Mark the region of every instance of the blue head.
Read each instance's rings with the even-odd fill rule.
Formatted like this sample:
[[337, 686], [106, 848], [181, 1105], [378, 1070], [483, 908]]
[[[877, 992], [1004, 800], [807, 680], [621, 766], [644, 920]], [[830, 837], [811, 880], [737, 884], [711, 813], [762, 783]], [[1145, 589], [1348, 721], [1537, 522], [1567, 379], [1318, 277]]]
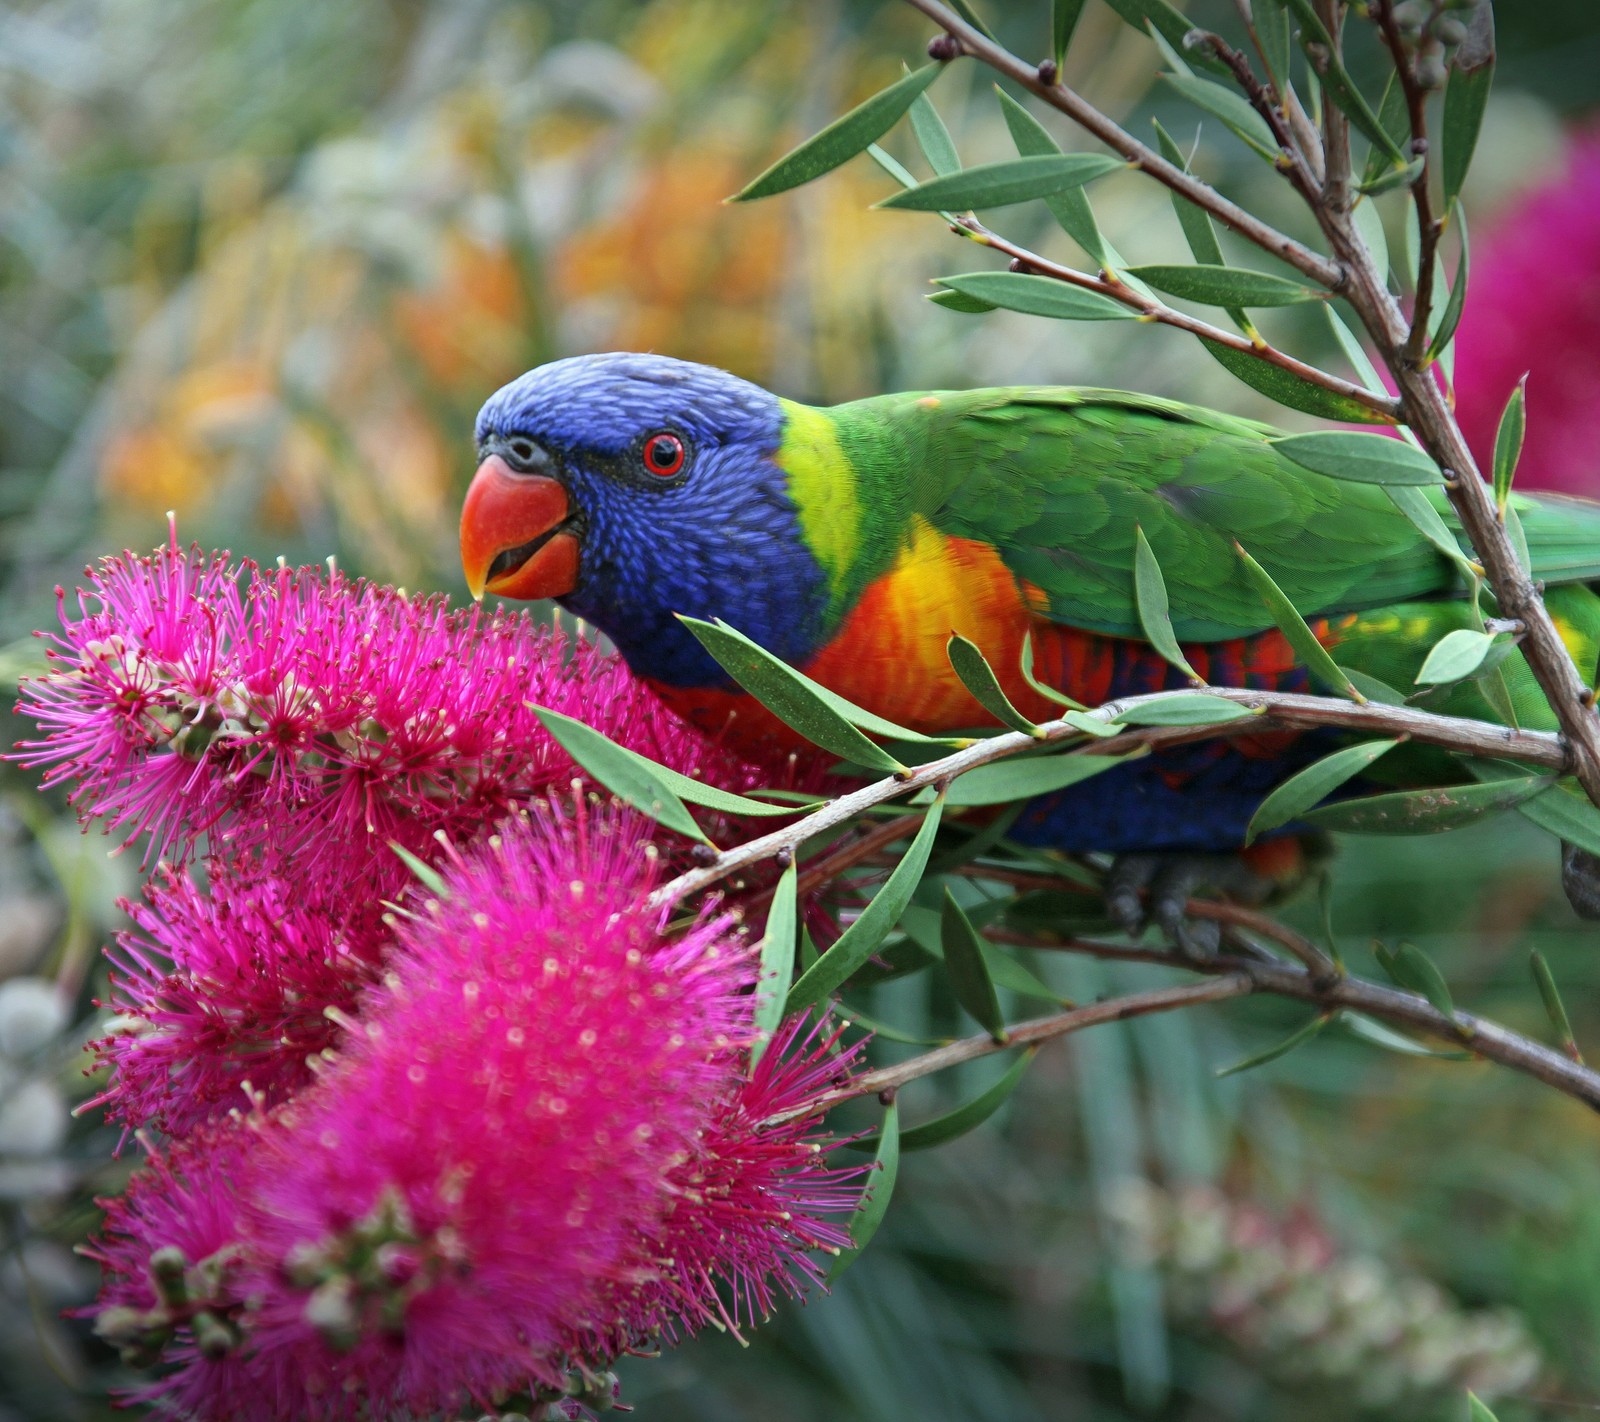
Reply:
[[673, 615], [724, 619], [779, 655], [800, 662], [812, 651], [827, 599], [826, 578], [804, 541], [778, 455], [785, 417], [780, 401], [762, 388], [710, 367], [651, 354], [608, 353], [561, 360], [539, 367], [502, 388], [485, 403], [475, 423], [480, 466], [462, 510], [462, 560], [473, 591], [514, 598], [551, 598], [607, 632], [636, 672], [678, 686], [722, 685], [727, 679]]

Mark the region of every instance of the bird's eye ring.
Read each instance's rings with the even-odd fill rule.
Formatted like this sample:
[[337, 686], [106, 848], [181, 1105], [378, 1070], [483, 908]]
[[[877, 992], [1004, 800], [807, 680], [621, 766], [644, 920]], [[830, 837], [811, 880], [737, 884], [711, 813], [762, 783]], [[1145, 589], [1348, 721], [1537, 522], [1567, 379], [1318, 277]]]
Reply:
[[685, 449], [682, 441], [677, 435], [663, 431], [651, 435], [644, 443], [642, 454], [644, 466], [649, 473], [660, 478], [671, 478], [680, 472], [685, 462]]

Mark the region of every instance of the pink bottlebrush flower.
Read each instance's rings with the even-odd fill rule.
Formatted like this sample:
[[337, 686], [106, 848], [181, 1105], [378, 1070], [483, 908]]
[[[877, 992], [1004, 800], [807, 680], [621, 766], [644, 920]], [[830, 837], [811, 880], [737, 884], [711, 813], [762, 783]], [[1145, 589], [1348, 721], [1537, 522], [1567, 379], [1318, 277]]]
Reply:
[[1517, 474], [1517, 487], [1600, 497], [1600, 461], [1594, 453], [1592, 415], [1600, 400], [1600, 348], [1594, 337], [1600, 326], [1600, 128], [1572, 135], [1563, 170], [1522, 197], [1487, 230], [1473, 235], [1469, 289], [1456, 347], [1454, 382], [1458, 417], [1481, 469], [1490, 470], [1499, 418], [1517, 382], [1528, 373], [1526, 438]]
[[45, 786], [70, 782], [79, 811], [133, 837], [150, 834], [150, 855], [189, 859], [201, 834], [241, 851], [277, 845], [310, 868], [322, 857], [378, 852], [392, 839], [426, 854], [436, 830], [464, 840], [478, 825], [572, 777], [575, 767], [533, 714], [536, 705], [573, 714], [620, 742], [678, 770], [739, 790], [771, 782], [783, 769], [745, 763], [677, 721], [619, 659], [516, 613], [450, 610], [441, 597], [414, 597], [312, 568], [265, 570], [179, 547], [173, 542], [150, 556], [109, 558], [87, 573], [91, 586], [73, 617], [62, 595], [62, 632], [51, 638], [52, 671], [24, 684], [18, 709], [42, 725], [44, 737], [20, 743], [16, 760], [46, 769]]
[[[814, 1043], [783, 1061], [775, 1048], [746, 1082], [754, 964], [727, 917], [703, 917], [675, 940], [661, 939], [661, 914], [643, 907], [656, 867], [636, 817], [590, 811], [580, 799], [570, 820], [544, 808], [449, 863], [444, 893], [400, 927], [395, 948], [336, 1064], [263, 1121], [197, 1137], [203, 1149], [227, 1153], [249, 1131], [245, 1161], [164, 1163], [114, 1211], [98, 1253], [113, 1271], [102, 1303], [113, 1311], [107, 1335], [163, 1344], [171, 1372], [144, 1395], [195, 1419], [333, 1418], [446, 1413], [532, 1387], [559, 1391], [573, 1370], [593, 1376], [644, 1331], [764, 1312], [775, 1286], [795, 1291], [815, 1275], [804, 1252], [844, 1242], [830, 1216], [853, 1205], [849, 1171], [830, 1170], [816, 1147], [811, 1097], [847, 1076], [850, 1060]], [[207, 1293], [163, 1333], [146, 1316], [158, 1301], [149, 1252], [171, 1242]], [[231, 1228], [172, 1238], [179, 1201], [225, 1168], [235, 1185]]]
[[313, 1060], [333, 1049], [343, 1034], [336, 1021], [356, 1009], [361, 991], [373, 982], [389, 938], [383, 900], [400, 898], [411, 877], [397, 856], [380, 852], [359, 875], [295, 875], [291, 864], [230, 858], [209, 864], [209, 891], [201, 891], [185, 871], [165, 867], [145, 888], [147, 904], [123, 903], [137, 930], [121, 933], [111, 959], [109, 1007], [124, 1020], [123, 1029], [95, 1044], [113, 1074], [104, 1092], [92, 1102], [129, 1126], [153, 1125], [170, 1135], [183, 1135], [207, 1119], [245, 1105], [245, 1085], [266, 1105], [277, 1104], [311, 1080]]

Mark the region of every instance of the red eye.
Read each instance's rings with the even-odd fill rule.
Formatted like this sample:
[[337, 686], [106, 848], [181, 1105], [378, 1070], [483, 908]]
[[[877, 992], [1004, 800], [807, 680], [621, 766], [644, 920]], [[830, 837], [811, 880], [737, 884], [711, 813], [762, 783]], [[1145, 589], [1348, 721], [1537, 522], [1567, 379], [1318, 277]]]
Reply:
[[685, 451], [682, 441], [675, 435], [665, 432], [650, 435], [643, 448], [643, 460], [647, 470], [658, 477], [669, 478], [677, 474], [684, 465]]

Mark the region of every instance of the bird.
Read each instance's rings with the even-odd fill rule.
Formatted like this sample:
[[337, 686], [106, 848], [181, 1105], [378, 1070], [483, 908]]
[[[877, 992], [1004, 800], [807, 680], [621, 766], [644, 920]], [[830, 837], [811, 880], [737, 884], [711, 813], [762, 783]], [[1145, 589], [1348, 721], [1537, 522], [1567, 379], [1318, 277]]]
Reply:
[[[1342, 668], [1410, 692], [1429, 649], [1449, 631], [1482, 626], [1460, 570], [1377, 485], [1327, 477], [1290, 462], [1269, 425], [1159, 397], [1094, 388], [1027, 386], [892, 393], [823, 408], [788, 400], [723, 370], [658, 354], [611, 352], [553, 360], [511, 381], [483, 404], [474, 429], [479, 463], [463, 503], [459, 548], [473, 596], [553, 600], [607, 635], [630, 667], [677, 714], [740, 745], [793, 736], [729, 678], [679, 618], [721, 619], [830, 690], [913, 731], [937, 735], [995, 724], [952, 667], [946, 645], [958, 633], [979, 647], [1015, 708], [1037, 721], [1058, 713], [1037, 682], [1088, 706], [1191, 683], [1146, 637], [1133, 570], [1141, 536], [1163, 572], [1172, 626], [1192, 671], [1209, 684], [1261, 690], [1311, 691], [1311, 679], [1245, 569], [1242, 550], [1264, 567]], [[1328, 732], [1217, 737], [1153, 753], [1028, 804], [1009, 835], [1062, 853], [1112, 855], [1107, 906], [1131, 932], [1153, 919], [1176, 941], [1202, 950], [1213, 931], [1187, 923], [1181, 905], [1201, 885], [1259, 896], [1305, 871], [1292, 827], [1241, 855], [1252, 816], [1272, 789], [1338, 743]], [[1594, 669], [1600, 633], [1600, 503], [1512, 495], [1550, 613], [1580, 669]], [[1553, 715], [1519, 652], [1504, 659], [1498, 699], [1470, 680], [1438, 689], [1428, 709], [1553, 730]], [[1441, 753], [1415, 750], [1410, 774], [1461, 780]], [[1437, 514], [1453, 521], [1442, 484], [1428, 493]]]

